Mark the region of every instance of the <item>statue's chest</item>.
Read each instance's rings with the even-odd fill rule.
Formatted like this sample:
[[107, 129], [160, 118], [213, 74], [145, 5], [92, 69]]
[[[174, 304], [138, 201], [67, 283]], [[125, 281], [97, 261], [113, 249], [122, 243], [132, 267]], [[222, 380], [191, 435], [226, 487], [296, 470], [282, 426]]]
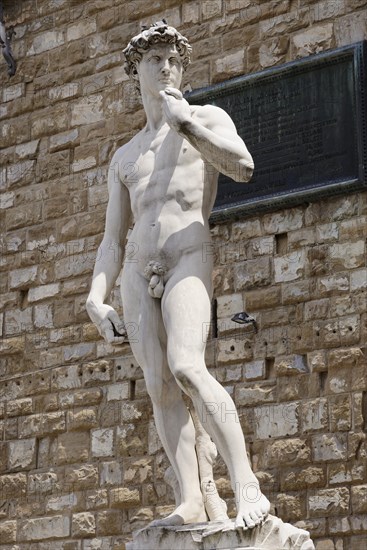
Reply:
[[130, 189], [146, 185], [157, 179], [169, 179], [178, 166], [185, 162], [186, 155], [189, 145], [186, 141], [175, 132], [169, 130], [159, 133], [152, 139], [143, 140], [136, 149], [135, 154], [122, 167], [122, 177], [124, 182]]

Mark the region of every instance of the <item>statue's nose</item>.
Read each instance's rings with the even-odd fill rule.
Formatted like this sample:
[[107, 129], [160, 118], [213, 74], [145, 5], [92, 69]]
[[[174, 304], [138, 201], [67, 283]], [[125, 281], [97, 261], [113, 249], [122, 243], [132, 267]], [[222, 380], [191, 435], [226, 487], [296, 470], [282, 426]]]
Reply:
[[169, 74], [170, 70], [169, 64], [168, 60], [165, 60], [162, 66], [161, 71], [161, 72], [165, 74]]

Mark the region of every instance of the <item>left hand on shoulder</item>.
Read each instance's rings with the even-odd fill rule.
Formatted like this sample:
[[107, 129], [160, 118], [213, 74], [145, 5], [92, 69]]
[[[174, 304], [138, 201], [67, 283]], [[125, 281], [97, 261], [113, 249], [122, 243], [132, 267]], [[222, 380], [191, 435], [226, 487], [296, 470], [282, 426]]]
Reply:
[[178, 132], [180, 131], [182, 124], [191, 120], [191, 110], [189, 104], [183, 97], [182, 93], [178, 89], [172, 88], [167, 88], [159, 93], [162, 98], [163, 110], [164, 115], [169, 126], [174, 130]]

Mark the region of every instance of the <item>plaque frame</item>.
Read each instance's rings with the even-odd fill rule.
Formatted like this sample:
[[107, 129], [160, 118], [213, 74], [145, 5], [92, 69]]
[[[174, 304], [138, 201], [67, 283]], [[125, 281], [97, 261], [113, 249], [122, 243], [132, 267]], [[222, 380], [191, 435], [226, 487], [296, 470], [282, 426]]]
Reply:
[[[324, 52], [254, 73], [237, 77], [227, 81], [186, 93], [185, 97], [189, 103], [195, 105], [214, 104], [229, 95], [253, 88], [259, 83], [261, 85], [294, 75], [301, 75], [335, 65], [340, 62], [349, 61], [353, 72], [353, 88], [350, 92], [349, 100], [354, 113], [354, 137], [357, 150], [353, 177], [316, 181], [314, 185], [304, 186], [297, 186], [297, 181], [284, 191], [274, 191], [247, 199], [236, 200], [218, 206], [218, 198], [223, 196], [223, 187], [229, 179], [220, 174], [217, 199], [210, 218], [211, 223], [219, 223], [229, 220], [242, 219], [262, 212], [308, 203], [335, 195], [354, 192], [367, 189], [367, 40], [359, 42]], [[239, 132], [244, 139], [251, 153], [251, 145], [245, 137]], [[256, 176], [256, 157], [254, 153], [255, 171]], [[235, 183], [239, 186], [253, 184]]]

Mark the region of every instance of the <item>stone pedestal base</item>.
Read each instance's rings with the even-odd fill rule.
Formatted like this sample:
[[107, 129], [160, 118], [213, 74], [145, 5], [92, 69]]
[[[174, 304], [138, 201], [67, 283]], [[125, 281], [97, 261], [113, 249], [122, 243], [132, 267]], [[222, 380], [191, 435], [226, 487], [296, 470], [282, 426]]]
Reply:
[[234, 521], [230, 520], [223, 522], [212, 522], [172, 527], [148, 527], [133, 534], [133, 541], [126, 545], [126, 550], [289, 550], [315, 550], [315, 546], [311, 540], [308, 532], [283, 522], [279, 518], [269, 515], [263, 524], [252, 529], [244, 530], [234, 530]]

